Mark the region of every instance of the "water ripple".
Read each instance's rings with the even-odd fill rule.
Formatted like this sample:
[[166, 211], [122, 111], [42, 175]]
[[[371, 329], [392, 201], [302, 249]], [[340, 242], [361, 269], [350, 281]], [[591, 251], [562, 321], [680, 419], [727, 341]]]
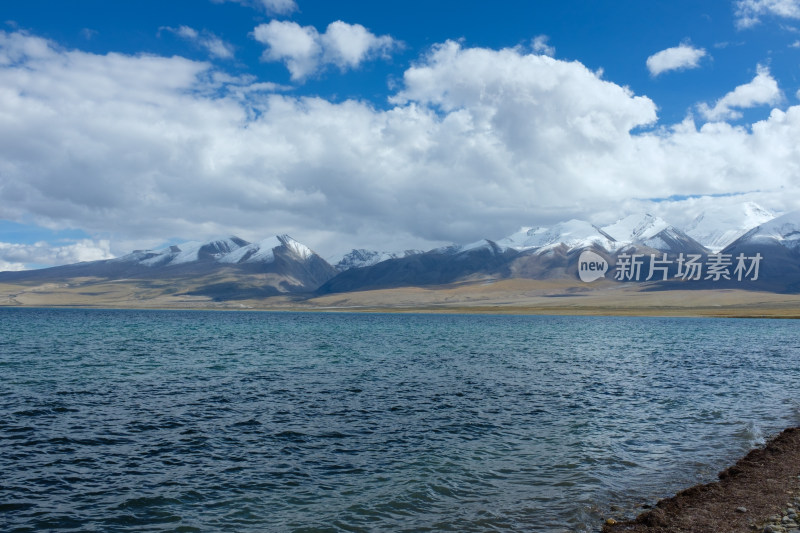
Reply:
[[792, 393], [800, 383], [800, 332], [790, 321], [557, 317], [369, 315], [0, 309], [0, 510], [3, 530], [229, 531], [591, 531], [614, 504], [635, 508], [700, 480], [710, 480], [728, 462], [781, 427], [800, 422], [800, 403]]

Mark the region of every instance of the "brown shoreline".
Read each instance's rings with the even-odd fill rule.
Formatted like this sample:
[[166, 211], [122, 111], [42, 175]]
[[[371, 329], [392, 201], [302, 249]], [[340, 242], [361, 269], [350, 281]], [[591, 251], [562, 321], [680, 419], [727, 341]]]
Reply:
[[320, 295], [283, 295], [222, 300], [198, 295], [207, 280], [164, 280], [145, 283], [140, 280], [111, 280], [76, 278], [60, 282], [8, 284], [0, 282], [0, 307], [63, 307], [86, 308], [247, 310], [276, 311], [350, 312], [546, 315], [719, 317], [756, 318], [800, 318], [800, 294], [785, 294], [741, 289], [651, 290], [646, 286], [604, 283], [588, 287], [580, 281], [511, 279], [503, 280], [482, 280], [439, 286], [409, 287]]
[[697, 485], [682, 491], [670, 498], [661, 500], [651, 509], [630, 520], [616, 522], [611, 518], [602, 529], [602, 533], [682, 533], [785, 532], [800, 531], [784, 519], [788, 514], [788, 509], [800, 510], [800, 426], [787, 429], [768, 441], [764, 447], [752, 450], [735, 464], [719, 474], [719, 481]]
[[120, 310], [188, 311], [265, 312], [287, 312], [333, 314], [357, 313], [364, 314], [426, 314], [544, 316], [572, 316], [678, 318], [705, 318], [770, 319], [793, 320], [800, 319], [800, 308], [790, 309], [758, 309], [712, 308], [702, 307], [677, 309], [673, 308], [631, 308], [591, 307], [575, 308], [520, 306], [427, 306], [413, 307], [349, 306], [335, 307], [288, 305], [234, 305], [223, 303], [215, 303], [204, 305], [187, 305], [167, 304], [145, 305], [101, 303], [96, 305], [71, 303], [65, 304], [46, 303], [22, 305], [11, 305], [0, 303], [0, 308], [33, 309], [75, 309]]

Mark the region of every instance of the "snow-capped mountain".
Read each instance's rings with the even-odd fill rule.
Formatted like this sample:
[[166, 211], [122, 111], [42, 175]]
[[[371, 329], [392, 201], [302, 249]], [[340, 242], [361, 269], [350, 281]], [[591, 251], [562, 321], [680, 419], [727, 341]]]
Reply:
[[257, 263], [272, 263], [275, 259], [275, 250], [284, 248], [290, 253], [294, 255], [296, 259], [304, 261], [315, 255], [313, 251], [306, 246], [286, 235], [267, 238], [257, 243], [249, 243], [219, 258], [218, 261], [222, 263], [234, 264]]
[[614, 239], [620, 247], [629, 246], [642, 246], [663, 252], [672, 253], [686, 252], [691, 253], [702, 253], [706, 252], [703, 246], [687, 234], [671, 225], [664, 220], [651, 214], [639, 215], [634, 214], [623, 218], [613, 224], [603, 227], [602, 230]]
[[744, 258], [748, 266], [758, 261], [758, 287], [762, 290], [795, 293], [800, 292], [800, 211], [794, 211], [769, 221], [751, 230], [721, 251], [729, 256], [732, 263], [739, 264], [740, 258]]
[[515, 233], [496, 242], [499, 246], [522, 252], [532, 251], [541, 254], [560, 246], [566, 247], [567, 252], [589, 248], [598, 248], [612, 254], [630, 246], [643, 247], [671, 253], [685, 252], [698, 253], [705, 252], [704, 248], [692, 238], [662, 219], [649, 214], [628, 216], [608, 226], [599, 227], [588, 222], [574, 219], [548, 227], [522, 228]]
[[121, 257], [109, 260], [110, 263], [133, 263], [150, 267], [159, 267], [179, 265], [204, 260], [219, 261], [227, 255], [250, 243], [233, 236], [226, 238], [204, 242], [191, 241], [156, 250], [137, 250]]
[[708, 209], [696, 217], [685, 229], [686, 233], [707, 248], [715, 252], [720, 251], [751, 230], [775, 218], [775, 214], [753, 202], [747, 202], [737, 206], [720, 206], [712, 209]]
[[745, 246], [758, 246], [769, 247], [778, 246], [792, 250], [800, 249], [800, 211], [794, 211], [768, 221], [751, 230], [735, 241], [729, 247], [734, 248]]
[[614, 237], [596, 226], [584, 221], [572, 219], [566, 222], [559, 223], [549, 227], [523, 227], [518, 232], [497, 241], [498, 245], [505, 249], [511, 249], [521, 252], [532, 250], [543, 252], [554, 246], [564, 245], [570, 250], [597, 246], [608, 251], [615, 251], [619, 246]]
[[315, 254], [306, 246], [287, 235], [282, 235], [269, 238], [256, 243], [251, 243], [235, 236], [204, 242], [191, 241], [157, 250], [138, 250], [126, 255], [108, 261], [112, 263], [131, 263], [149, 267], [163, 267], [174, 266], [199, 262], [215, 262], [223, 264], [270, 263], [275, 260], [275, 249], [284, 248], [300, 260], [307, 260]]
[[[589, 250], [600, 255], [613, 267], [626, 254], [639, 254], [644, 270], [654, 264], [650, 255], [660, 251], [673, 258], [681, 254], [698, 254], [706, 261], [710, 252], [692, 237], [657, 216], [646, 214], [628, 216], [602, 228], [582, 220], [570, 220], [546, 227], [524, 227], [515, 233], [497, 241], [483, 239], [464, 245], [451, 245], [428, 251], [382, 252], [363, 249], [353, 249], [333, 267], [309, 248], [285, 234], [252, 243], [233, 236], [202, 242], [191, 241], [155, 250], [139, 250], [115, 259], [89, 262], [32, 271], [0, 273], [1, 281], [52, 281], [68, 279], [140, 280], [144, 287], [155, 282], [170, 287], [170, 294], [211, 297], [215, 299], [241, 299], [291, 293], [331, 293], [405, 287], [441, 286], [456, 283], [516, 278], [547, 280], [577, 280], [582, 251]], [[741, 236], [723, 250], [734, 258], [742, 253], [751, 265], [759, 253], [763, 258], [759, 289], [800, 292], [800, 211], [764, 222], [741, 235], [745, 227], [771, 216], [769, 212], [752, 203], [743, 205], [739, 212], [706, 212], [691, 224], [692, 231], [716, 247], [736, 234]], [[730, 219], [737, 223], [733, 229], [727, 225]], [[699, 283], [691, 287], [706, 287]]]
[[707, 252], [703, 246], [662, 219], [649, 215], [633, 215], [620, 220], [614, 224], [601, 228], [588, 222], [574, 219], [547, 227], [523, 227], [517, 232], [495, 242], [485, 239], [465, 245], [451, 245], [435, 249], [428, 252], [400, 258], [396, 257], [391, 261], [384, 260], [378, 253], [355, 250], [348, 255], [360, 261], [360, 268], [347, 268], [320, 287], [319, 292], [326, 293], [451, 283], [459, 281], [516, 277], [538, 279], [563, 279], [577, 276], [577, 264], [581, 251], [588, 249], [604, 254], [612, 264], [619, 253], [635, 250], [639, 253], [646, 254], [656, 250], [674, 254], [682, 253], [702, 254]]
[[[654, 241], [659, 233], [672, 227], [667, 222], [660, 218], [647, 214], [643, 216], [633, 214], [619, 220], [613, 224], [605, 226], [603, 230], [612, 236], [615, 240], [628, 243], [639, 242], [645, 244], [649, 241]], [[652, 244], [659, 244], [657, 241]]]
[[361, 268], [374, 265], [378, 263], [392, 259], [402, 258], [421, 253], [424, 253], [419, 250], [406, 250], [402, 252], [390, 252], [361, 249], [353, 249], [352, 251], [344, 255], [334, 266], [339, 273], [352, 268]]
[[353, 268], [343, 271], [320, 287], [318, 292], [323, 294], [413, 286], [442, 285], [459, 281], [492, 278], [497, 276], [508, 277], [508, 262], [519, 253], [513, 250], [502, 248], [491, 240], [482, 240], [466, 245], [455, 245], [439, 248], [423, 253], [417, 253], [379, 262], [360, 268]]
[[463, 260], [474, 254], [486, 255], [491, 256], [503, 254], [509, 248], [498, 245], [495, 241], [487, 239], [483, 239], [463, 245], [454, 244], [437, 248], [426, 253], [431, 254], [437, 254], [447, 256], [458, 257]]
[[[243, 298], [253, 295], [265, 296], [283, 293], [306, 292], [313, 290], [336, 274], [334, 268], [306, 246], [285, 234], [253, 243], [234, 236], [205, 242], [190, 241], [156, 250], [138, 250], [115, 259], [87, 262], [44, 269], [10, 273], [3, 273], [3, 278], [10, 280], [45, 280], [75, 278], [127, 279], [169, 279], [179, 283], [195, 280], [225, 279], [225, 282], [215, 282], [207, 287], [194, 288], [188, 294]], [[250, 280], [245, 284], [227, 280], [231, 277]]]

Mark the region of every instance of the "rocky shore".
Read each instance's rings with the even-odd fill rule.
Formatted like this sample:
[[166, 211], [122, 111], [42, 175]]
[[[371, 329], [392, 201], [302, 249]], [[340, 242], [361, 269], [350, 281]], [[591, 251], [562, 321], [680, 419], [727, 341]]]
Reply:
[[800, 533], [800, 427], [787, 429], [767, 442], [764, 447], [753, 450], [735, 464], [719, 474], [719, 481], [695, 486], [682, 491], [670, 498], [659, 501], [654, 508], [644, 512], [634, 519], [618, 521], [613, 517], [608, 519], [602, 529], [603, 533], [687, 533], [691, 532], [716, 533], [752, 532], [765, 533]]

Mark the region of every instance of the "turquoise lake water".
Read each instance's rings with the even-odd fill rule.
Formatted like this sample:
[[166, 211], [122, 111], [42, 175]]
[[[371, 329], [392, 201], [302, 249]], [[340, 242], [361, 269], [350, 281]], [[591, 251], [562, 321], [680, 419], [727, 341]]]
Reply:
[[605, 517], [625, 515], [689, 485], [714, 480], [717, 472], [771, 434], [800, 421], [800, 328], [795, 321], [777, 320], [587, 317], [347, 314], [4, 309], [0, 309], [0, 531], [131, 531], [596, 531]]

